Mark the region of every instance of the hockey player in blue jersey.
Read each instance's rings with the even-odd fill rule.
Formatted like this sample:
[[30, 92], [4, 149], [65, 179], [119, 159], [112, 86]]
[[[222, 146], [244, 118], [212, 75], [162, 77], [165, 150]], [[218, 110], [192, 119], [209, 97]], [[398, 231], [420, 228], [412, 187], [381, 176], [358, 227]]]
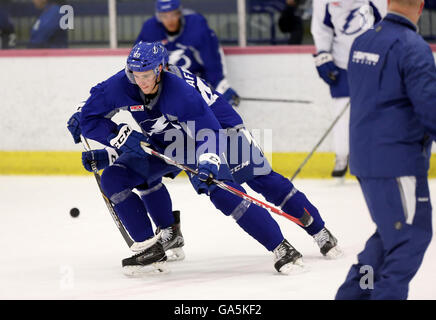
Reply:
[[[159, 44], [140, 43], [132, 49], [125, 69], [91, 89], [91, 95], [83, 107], [80, 116], [80, 125], [84, 136], [121, 151], [122, 153], [115, 163], [104, 170], [101, 179], [103, 191], [114, 204], [115, 210], [129, 233], [136, 242], [149, 241], [153, 236], [153, 231], [144, 205], [139, 196], [132, 192], [133, 188], [142, 185], [149, 188], [159, 184], [162, 176], [177, 175], [180, 170], [167, 164], [159, 159], [147, 155], [140, 147], [140, 141], [146, 142], [163, 154], [172, 141], [165, 141], [165, 133], [181, 134], [185, 157], [194, 152], [195, 156], [191, 165], [198, 168], [200, 174], [190, 177], [193, 187], [200, 193], [208, 193], [213, 204], [226, 215], [232, 216], [240, 227], [257, 240], [267, 249], [276, 253], [275, 269], [283, 273], [298, 267], [302, 255], [285, 240], [278, 225], [267, 211], [208, 183], [208, 177], [218, 177], [239, 190], [244, 190], [241, 186], [233, 182], [228, 167], [214, 152], [205, 152], [218, 145], [222, 129], [208, 105], [212, 100], [220, 100], [225, 103], [222, 97], [216, 96], [201, 95], [182, 79], [168, 72], [163, 72], [163, 61], [159, 59]], [[162, 263], [167, 259], [160, 241], [148, 242], [151, 246], [130, 258], [124, 259], [122, 263], [124, 270], [141, 269], [154, 263]], [[118, 125], [109, 119], [121, 108], [127, 108], [146, 135], [132, 130], [126, 124]], [[188, 141], [203, 129], [214, 133], [215, 137], [202, 143], [193, 140], [194, 151]], [[191, 122], [196, 128], [187, 127]], [[153, 204], [159, 206], [162, 202]], [[208, 146], [202, 150], [207, 142]]]
[[[324, 226], [324, 222], [316, 209], [307, 199], [304, 194], [296, 189], [290, 181], [272, 170], [267, 160], [254, 140], [246, 129], [240, 116], [227, 103], [212, 103], [210, 107], [222, 127], [227, 130], [228, 140], [227, 161], [234, 180], [240, 184], [245, 183], [257, 192], [261, 194], [270, 202], [287, 212], [292, 212], [293, 216], [304, 221], [313, 218], [313, 223], [309, 226], [304, 228], [309, 235], [313, 236], [320, 248], [321, 253], [330, 258], [335, 258], [341, 255], [341, 251], [337, 245], [337, 241]], [[113, 155], [117, 155], [117, 151], [106, 149], [84, 152], [84, 167], [91, 172], [90, 160], [97, 161], [98, 168], [104, 168], [113, 163]], [[167, 70], [190, 83], [200, 92], [208, 89], [203, 80], [197, 77], [188, 71], [179, 67], [171, 65]], [[164, 224], [168, 226], [173, 223], [169, 214], [171, 207], [165, 210], [149, 211], [156, 225], [163, 227], [160, 221], [162, 216], [168, 217]], [[80, 135], [79, 112], [69, 120], [69, 128], [76, 142], [80, 142]], [[160, 183], [156, 193], [148, 191], [149, 197], [152, 193], [156, 199], [162, 198], [169, 199], [166, 188], [162, 188]], [[243, 152], [243, 146], [249, 146], [248, 152]], [[236, 146], [237, 150], [231, 150], [230, 146]], [[208, 91], [208, 95], [217, 93], [212, 91]], [[233, 160], [234, 155], [238, 155], [237, 159]], [[164, 63], [169, 62], [166, 57]], [[173, 231], [175, 236], [178, 231]], [[164, 53], [167, 51], [162, 47]]]
[[[347, 66], [349, 51], [352, 43], [355, 38], [381, 19], [378, 10], [371, 0], [338, 0], [334, 1], [324, 0], [313, 0], [313, 14], [311, 22], [311, 30], [316, 48], [315, 63], [319, 76], [329, 85], [330, 93], [333, 100], [333, 113], [335, 117], [346, 107], [349, 102], [349, 97], [347, 77]], [[333, 128], [333, 149], [335, 153], [335, 165], [331, 175], [338, 178], [343, 177], [346, 173], [348, 168], [349, 148], [349, 107]]]
[[[291, 210], [294, 214], [302, 216], [309, 210], [313, 215], [314, 221], [306, 230], [310, 234], [314, 234], [323, 254], [335, 252], [336, 240], [329, 234], [328, 230], [324, 228], [324, 224], [317, 211], [307, 200], [303, 194], [295, 189], [288, 180], [273, 172], [264, 175], [264, 179], [258, 179], [252, 176], [249, 179], [247, 175], [248, 170], [240, 170], [233, 176], [241, 183], [248, 179], [252, 181], [248, 184], [257, 191], [265, 195], [267, 199], [276, 203], [281, 202], [283, 210]], [[198, 78], [196, 83], [195, 78], [192, 74], [175, 67], [174, 73], [177, 73], [189, 83], [190, 81], [198, 89], [204, 90], [203, 95], [215, 100], [211, 105], [211, 109], [216, 113], [226, 128], [230, 128], [235, 130], [242, 129], [242, 121], [233, 109], [219, 97], [214, 95]], [[171, 204], [167, 189], [159, 182], [157, 190], [153, 192], [154, 187], [150, 188], [148, 194], [155, 196], [155, 201], [160, 204], [152, 208], [148, 208], [151, 215], [156, 223], [156, 217], [167, 217], [170, 225], [170, 207], [166, 210], [158, 206], [167, 203]], [[282, 242], [280, 248], [275, 250], [276, 256], [278, 255], [276, 266], [280, 266], [282, 255], [286, 253], [290, 245], [286, 242]], [[96, 150], [94, 154], [102, 156], [96, 156], [92, 159], [100, 158], [101, 167], [103, 168], [109, 164], [106, 150]], [[73, 124], [79, 122], [73, 118], [70, 121], [69, 127], [73, 134], [77, 135], [77, 126]], [[232, 212], [234, 218], [241, 213]], [[119, 179], [112, 181], [112, 184], [119, 183]], [[233, 164], [232, 171], [237, 167]], [[108, 176], [104, 171], [103, 177]], [[162, 198], [159, 202], [159, 193]], [[144, 171], [138, 175], [144, 175]], [[156, 129], [156, 125], [152, 126]], [[134, 110], [139, 109], [135, 107]]]
[[36, 8], [42, 10], [42, 12], [38, 19], [34, 24], [31, 31], [30, 39], [28, 45], [29, 48], [64, 48], [68, 47], [68, 39], [67, 30], [63, 30], [60, 25], [61, 14], [60, 11], [60, 5], [64, 2], [61, 0], [32, 0]]
[[432, 211], [427, 178], [432, 140], [436, 139], [436, 70], [434, 58], [430, 47], [417, 32], [417, 22], [422, 12], [424, 0], [390, 0], [387, 15], [382, 22], [356, 39], [351, 48], [348, 67], [351, 104], [350, 133], [350, 170], [358, 179], [372, 219], [378, 228], [366, 243], [364, 250], [358, 256], [358, 262], [351, 267], [345, 281], [337, 292], [336, 299], [407, 299], [409, 283], [418, 270], [432, 237]]
[[[236, 111], [227, 103], [214, 103], [209, 106], [222, 127], [227, 130], [228, 142], [227, 157], [226, 161], [229, 166], [233, 179], [240, 184], [245, 183], [252, 189], [263, 196], [268, 201], [279, 207], [285, 212], [289, 213], [304, 222], [312, 219], [312, 223], [303, 229], [316, 240], [322, 254], [327, 257], [333, 259], [342, 255], [342, 251], [337, 245], [337, 240], [324, 225], [325, 225], [316, 207], [312, 205], [303, 193], [295, 188], [295, 187], [289, 180], [273, 170], [257, 144], [245, 126], [242, 119]], [[186, 81], [194, 84], [197, 89], [204, 87], [203, 80], [195, 76], [186, 70], [176, 66], [169, 66], [169, 71], [177, 75]], [[231, 146], [238, 146], [232, 150]], [[244, 146], [250, 146], [245, 149]]]
[[230, 103], [234, 106], [238, 106], [240, 100], [238, 95], [233, 88], [231, 88], [225, 75], [224, 55], [214, 31], [210, 29], [205, 18], [202, 15], [186, 9], [182, 9], [180, 0], [156, 0], [156, 15], [145, 22], [139, 34], [135, 43], [140, 41], [149, 42], [160, 41], [170, 53], [170, 63], [185, 68], [204, 79]]

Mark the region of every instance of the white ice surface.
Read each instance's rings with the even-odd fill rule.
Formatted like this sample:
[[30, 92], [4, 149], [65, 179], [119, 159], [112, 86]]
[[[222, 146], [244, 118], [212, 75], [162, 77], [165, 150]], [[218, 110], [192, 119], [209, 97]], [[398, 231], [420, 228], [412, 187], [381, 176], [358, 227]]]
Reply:
[[[282, 217], [275, 216], [286, 238], [303, 254], [305, 264], [310, 270], [306, 273], [290, 276], [279, 275], [274, 271], [272, 254], [241, 230], [233, 220], [217, 211], [209, 202], [207, 196], [197, 196], [186, 180], [165, 180], [173, 199], [173, 207], [181, 210], [182, 229], [185, 239], [186, 260], [169, 264], [171, 272], [165, 275], [156, 275], [139, 278], [128, 278], [121, 273], [121, 260], [131, 254], [110, 216], [100, 195], [94, 177], [4, 177], [0, 178], [1, 251], [0, 258], [0, 299], [190, 299], [333, 299], [338, 286], [342, 283], [351, 264], [356, 261], [356, 254], [361, 251], [367, 238], [374, 232], [375, 226], [371, 221], [359, 187], [355, 180], [347, 180], [344, 185], [338, 185], [332, 180], [296, 180], [295, 185], [304, 192], [319, 209], [328, 227], [338, 238], [346, 254], [342, 259], [331, 261], [323, 258], [312, 238], [291, 222]], [[428, 249], [420, 269], [410, 285], [409, 299], [436, 299], [436, 243], [434, 239]], [[78, 207], [82, 214], [77, 218], [70, 217], [69, 210], [73, 207]], [[436, 180], [430, 180], [430, 189], [434, 201], [436, 193]]]

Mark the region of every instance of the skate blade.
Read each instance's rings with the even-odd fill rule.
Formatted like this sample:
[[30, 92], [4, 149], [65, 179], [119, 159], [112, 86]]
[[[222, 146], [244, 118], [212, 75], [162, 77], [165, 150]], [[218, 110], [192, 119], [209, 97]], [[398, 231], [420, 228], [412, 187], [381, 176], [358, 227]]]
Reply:
[[138, 277], [148, 275], [152, 275], [165, 274], [170, 272], [170, 271], [166, 265], [166, 261], [162, 262], [158, 262], [150, 264], [152, 265], [140, 266], [124, 266], [123, 269], [123, 274], [129, 277]]
[[297, 259], [294, 263], [290, 263], [283, 265], [280, 269], [279, 274], [284, 275], [292, 275], [304, 273], [308, 271], [309, 271], [308, 267], [304, 265], [304, 264], [301, 257], [300, 259]]
[[331, 260], [337, 259], [343, 256], [345, 254], [339, 246], [335, 246], [326, 253], [325, 258]]
[[170, 249], [165, 252], [167, 256], [167, 261], [170, 262], [180, 261], [185, 259], [185, 255], [183, 249], [181, 248], [172, 248], [174, 249]]

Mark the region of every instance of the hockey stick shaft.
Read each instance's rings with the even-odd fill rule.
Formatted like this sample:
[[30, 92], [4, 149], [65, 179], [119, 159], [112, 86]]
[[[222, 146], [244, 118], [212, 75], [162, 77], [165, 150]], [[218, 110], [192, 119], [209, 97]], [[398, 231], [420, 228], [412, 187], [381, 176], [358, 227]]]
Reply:
[[244, 97], [240, 97], [240, 100], [243, 101], [249, 101], [268, 102], [272, 102], [291, 103], [297, 103], [308, 104], [312, 103], [311, 101], [303, 100], [286, 99], [282, 99], [264, 98], [260, 98]]
[[[290, 220], [299, 225], [304, 227], [309, 225], [314, 220], [309, 219], [307, 223], [303, 224], [299, 219], [292, 216], [286, 213], [281, 210], [267, 204], [243, 192], [228, 185], [221, 181], [212, 178], [212, 183], [216, 184], [219, 187], [241, 198], [270, 211], [274, 213], [282, 216]], [[159, 158], [169, 164], [177, 167], [180, 169], [192, 174], [197, 175], [198, 171], [193, 169], [174, 160], [150, 148], [148, 144], [144, 142], [141, 142], [141, 147], [146, 153]]]
[[[106, 196], [103, 191], [101, 184], [101, 177], [96, 166], [95, 161], [91, 161], [91, 167], [98, 186], [101, 194], [108, 209], [108, 210], [112, 217], [116, 225], [130, 249], [135, 243], [128, 234], [116, 213], [110, 200]], [[85, 137], [81, 136], [81, 140], [85, 150], [90, 151], [91, 149], [89, 143]]]
[[329, 127], [319, 141], [314, 147], [308, 155], [303, 161], [293, 175], [290, 180], [292, 182], [294, 178], [298, 175], [301, 170], [311, 157], [312, 155], [317, 149], [325, 139], [330, 132], [339, 120], [349, 107], [350, 106], [350, 102], [349, 101], [341, 111], [339, 115], [337, 116]]

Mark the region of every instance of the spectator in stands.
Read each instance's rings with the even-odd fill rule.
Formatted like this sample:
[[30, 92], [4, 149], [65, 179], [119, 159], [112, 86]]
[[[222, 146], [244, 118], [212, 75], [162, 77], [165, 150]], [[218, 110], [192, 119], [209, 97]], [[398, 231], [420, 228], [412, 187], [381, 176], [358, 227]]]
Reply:
[[283, 33], [289, 33], [290, 37], [288, 43], [291, 44], [301, 44], [303, 40], [303, 32], [304, 34], [303, 22], [299, 12], [299, 6], [305, 2], [305, 0], [286, 0], [286, 5], [281, 14], [279, 18], [278, 25], [280, 29]]
[[30, 48], [66, 48], [68, 45], [68, 39], [67, 30], [61, 29], [60, 20], [62, 17], [60, 10], [61, 6], [65, 2], [62, 0], [32, 0], [35, 6], [38, 10], [42, 10], [42, 12], [38, 19], [32, 27], [30, 40], [28, 46]]
[[0, 8], [0, 49], [6, 49], [15, 47], [15, 42], [16, 38], [14, 26], [8, 15], [6, 11], [5, 11]]
[[425, 3], [425, 8], [428, 9], [436, 10], [436, 0], [426, 0]]

